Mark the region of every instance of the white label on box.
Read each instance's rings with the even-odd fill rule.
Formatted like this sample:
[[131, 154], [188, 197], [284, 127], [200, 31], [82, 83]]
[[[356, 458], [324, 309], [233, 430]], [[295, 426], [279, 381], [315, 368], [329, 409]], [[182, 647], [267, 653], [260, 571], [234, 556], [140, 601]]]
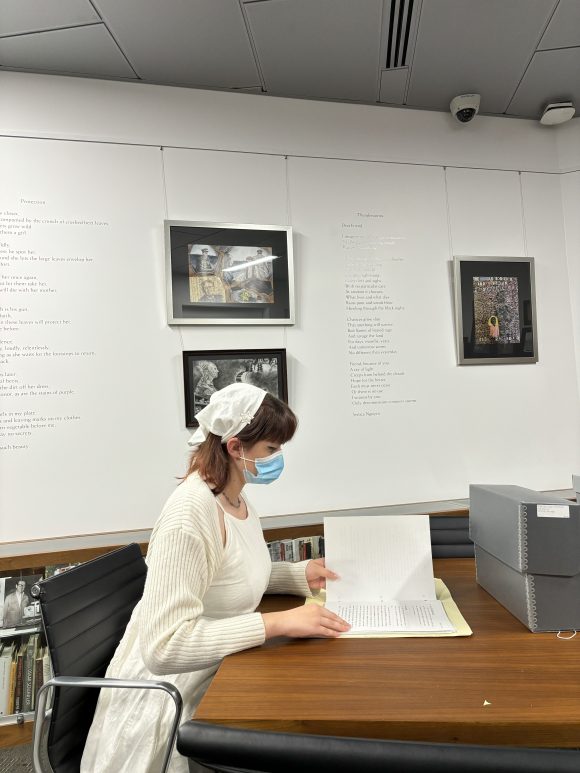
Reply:
[[564, 518], [570, 518], [570, 508], [566, 505], [545, 505], [537, 504], [537, 517]]

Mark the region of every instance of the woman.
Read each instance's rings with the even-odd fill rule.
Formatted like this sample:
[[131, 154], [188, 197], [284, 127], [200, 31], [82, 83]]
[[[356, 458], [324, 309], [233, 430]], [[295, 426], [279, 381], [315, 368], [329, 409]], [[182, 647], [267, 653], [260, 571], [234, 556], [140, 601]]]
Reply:
[[[274, 636], [309, 637], [336, 637], [350, 628], [345, 621], [317, 604], [301, 605], [287, 611], [262, 614], [254, 612], [264, 592], [285, 593], [306, 596], [337, 576], [325, 567], [323, 559], [295, 564], [271, 562], [257, 515], [241, 493], [246, 482], [261, 484], [275, 481], [284, 467], [281, 447], [295, 432], [297, 419], [287, 405], [253, 385], [238, 382], [212, 394], [209, 404], [196, 415], [200, 426], [189, 441], [193, 451], [188, 473], [168, 500], [152, 532], [147, 555], [148, 572], [143, 598], [136, 607], [106, 676], [130, 679], [162, 678], [178, 687], [184, 700], [183, 722], [191, 718], [223, 656], [255, 646]], [[159, 770], [173, 713], [167, 697], [147, 690], [103, 690], [85, 748], [81, 773], [152, 773]], [[169, 769], [174, 773], [188, 773], [187, 761], [175, 752]]]

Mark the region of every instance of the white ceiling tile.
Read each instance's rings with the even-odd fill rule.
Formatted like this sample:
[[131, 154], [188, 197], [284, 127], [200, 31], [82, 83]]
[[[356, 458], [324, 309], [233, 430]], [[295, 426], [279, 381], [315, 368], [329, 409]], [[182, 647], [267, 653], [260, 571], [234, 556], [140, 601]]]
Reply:
[[10, 35], [89, 23], [101, 20], [88, 0], [58, 0], [58, 2], [47, 2], [47, 0], [2, 0], [0, 16], [0, 35]]
[[269, 0], [245, 5], [268, 92], [288, 96], [325, 98], [366, 101], [375, 101], [377, 94], [382, 0]]
[[408, 75], [408, 67], [381, 71], [381, 75], [380, 94], [379, 101], [383, 103], [397, 104], [400, 105], [404, 102], [405, 89]]
[[580, 46], [580, 4], [579, 0], [560, 0], [555, 12], [546, 30], [538, 47], [539, 50], [551, 49], [576, 46]]
[[580, 47], [536, 52], [534, 56], [511, 102], [507, 111], [509, 115], [514, 115], [539, 118], [547, 103], [572, 100], [580, 109]]
[[0, 66], [18, 68], [40, 71], [111, 77], [135, 77], [134, 73], [103, 24], [85, 26], [0, 38]]
[[235, 0], [149, 0], [96, 0], [96, 6], [140, 77], [153, 82], [224, 88], [261, 86], [239, 3]]
[[450, 0], [423, 2], [407, 100], [408, 105], [446, 110], [452, 98], [460, 94], [473, 92], [481, 94], [481, 111], [488, 113], [504, 113], [555, 6], [555, 0]]

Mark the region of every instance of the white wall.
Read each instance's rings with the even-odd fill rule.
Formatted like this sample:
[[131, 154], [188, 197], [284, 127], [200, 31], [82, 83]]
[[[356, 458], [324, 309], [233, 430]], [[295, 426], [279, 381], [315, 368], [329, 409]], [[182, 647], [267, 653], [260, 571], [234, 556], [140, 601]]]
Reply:
[[[579, 405], [573, 330], [578, 334], [577, 298], [571, 300], [569, 274], [579, 270], [577, 218], [573, 214], [580, 198], [576, 177], [557, 173], [574, 158], [574, 145], [530, 121], [484, 118], [462, 128], [443, 114], [1, 72], [3, 179], [0, 208], [107, 222], [108, 226], [37, 225], [21, 238], [41, 253], [92, 254], [94, 262], [75, 274], [47, 263], [21, 265], [58, 289], [54, 298], [34, 299], [35, 314], [67, 314], [72, 324], [41, 331], [24, 328], [10, 335], [20, 343], [48, 340], [51, 348], [85, 340], [98, 355], [82, 362], [69, 357], [66, 373], [30, 360], [27, 375], [73, 386], [74, 394], [62, 397], [64, 415], [77, 408], [83, 419], [36, 431], [24, 454], [0, 452], [2, 488], [0, 540], [149, 527], [183, 465], [185, 442], [180, 364], [181, 349], [286, 347], [289, 359], [289, 398], [302, 423], [287, 451], [287, 470], [278, 485], [251, 492], [262, 514], [281, 514], [464, 497], [470, 482], [509, 482], [544, 489], [569, 488], [571, 472], [580, 469]], [[167, 328], [163, 308], [163, 218], [289, 224], [295, 229], [297, 324], [292, 327]], [[455, 363], [450, 268], [452, 254], [535, 256], [540, 363], [532, 365], [457, 368]], [[359, 264], [379, 278], [398, 308], [377, 312], [377, 319], [392, 327], [390, 360], [352, 355], [346, 287], [352, 276], [352, 251], [346, 250], [345, 224], [355, 225], [379, 260]], [[352, 402], [351, 380], [361, 365], [367, 381], [375, 368], [392, 369], [389, 399], [369, 416]], [[11, 400], [11, 408], [55, 413], [55, 397], [24, 396]], [[21, 273], [15, 260], [4, 262], [8, 277]], [[23, 205], [21, 199], [46, 200], [46, 205]]]
[[[173, 486], [175, 473], [183, 467], [185, 431], [181, 426], [183, 411], [177, 399], [167, 399], [181, 390], [179, 338], [164, 324], [163, 264], [159, 259], [158, 222], [163, 213], [160, 149], [6, 138], [0, 145], [0, 165], [2, 169], [0, 250], [2, 305], [0, 348], [0, 538], [7, 540], [108, 531], [149, 523]], [[19, 213], [15, 229], [7, 213]]]
[[326, 157], [533, 171], [558, 171], [558, 151], [555, 134], [535, 121], [481, 117], [468, 126], [461, 125], [448, 114], [374, 106], [280, 98], [149, 85], [8, 72], [0, 72], [0, 89], [2, 100], [1, 133], [14, 136], [51, 137], [192, 148], [230, 150], [281, 155]]
[[560, 169], [564, 172], [561, 176], [562, 197], [566, 242], [572, 314], [579, 388], [580, 386], [580, 116], [558, 128], [557, 141], [557, 149]]
[[574, 334], [578, 383], [580, 389], [580, 171], [562, 175], [561, 182], [568, 268], [572, 317]]
[[557, 127], [555, 134], [559, 170], [562, 172], [571, 172], [580, 170], [580, 115], [565, 124]]

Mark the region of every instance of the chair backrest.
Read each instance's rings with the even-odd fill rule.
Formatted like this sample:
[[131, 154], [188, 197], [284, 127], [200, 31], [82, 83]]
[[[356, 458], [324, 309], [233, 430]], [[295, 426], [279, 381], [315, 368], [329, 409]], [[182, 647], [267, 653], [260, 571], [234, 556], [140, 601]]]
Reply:
[[183, 756], [223, 773], [340, 773], [384, 773], [388, 771], [395, 773], [577, 773], [580, 768], [580, 751], [456, 745], [404, 742], [244, 730], [189, 720], [180, 726], [176, 748]]
[[433, 558], [445, 558], [474, 557], [474, 545], [469, 536], [469, 518], [466, 514], [458, 516], [430, 516], [430, 531], [432, 550]]
[[[55, 676], [103, 677], [123, 634], [135, 606], [142, 596], [146, 577], [146, 565], [138, 545], [131, 544], [38, 583], [38, 594], [46, 637]], [[55, 690], [48, 740], [48, 757], [55, 773], [78, 773], [87, 735], [94, 715], [99, 690], [74, 687]]]

